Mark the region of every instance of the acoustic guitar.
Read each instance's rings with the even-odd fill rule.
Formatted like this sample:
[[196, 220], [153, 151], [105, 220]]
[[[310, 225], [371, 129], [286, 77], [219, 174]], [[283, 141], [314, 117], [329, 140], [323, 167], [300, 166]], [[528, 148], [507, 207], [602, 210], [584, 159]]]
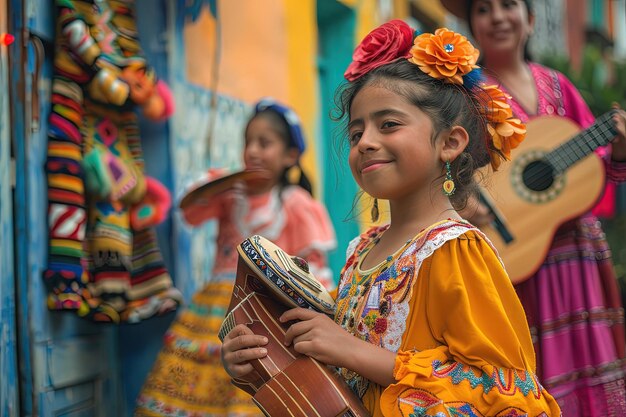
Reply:
[[497, 172], [485, 174], [486, 188], [481, 191], [480, 199], [489, 209], [495, 218], [492, 224], [480, 227], [496, 248], [513, 283], [517, 284], [527, 279], [538, 270], [546, 256], [556, 231], [561, 224], [582, 214], [592, 208], [602, 193], [605, 182], [604, 166], [600, 158], [593, 151], [599, 147], [606, 145], [615, 137], [616, 131], [612, 117], [615, 111], [609, 111], [598, 118], [594, 124], [583, 131], [569, 119], [553, 116], [541, 116], [531, 120], [527, 125], [527, 137], [514, 152], [512, 161], [501, 165]]

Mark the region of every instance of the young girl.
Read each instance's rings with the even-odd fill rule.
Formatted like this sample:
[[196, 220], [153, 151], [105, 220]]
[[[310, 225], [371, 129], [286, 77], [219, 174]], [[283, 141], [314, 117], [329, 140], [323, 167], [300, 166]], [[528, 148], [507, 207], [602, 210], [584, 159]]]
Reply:
[[[479, 88], [475, 62], [479, 54], [465, 38], [446, 29], [414, 37], [414, 31], [402, 21], [390, 21], [370, 33], [355, 51], [354, 60], [345, 73], [349, 82], [339, 96], [343, 115], [347, 115], [350, 148], [349, 163], [356, 181], [370, 196], [389, 200], [391, 223], [373, 228], [354, 240], [347, 250], [347, 261], [338, 284], [335, 319], [306, 309], [290, 309], [279, 318], [282, 322], [296, 321], [289, 327], [285, 343], [294, 345], [295, 350], [336, 367], [373, 416], [560, 416], [559, 406], [536, 380], [533, 347], [523, 309], [496, 252], [481, 232], [458, 215], [454, 208], [461, 207], [471, 189], [474, 170], [490, 161], [494, 167], [523, 139], [525, 128], [513, 118], [501, 92], [493, 87]], [[240, 324], [224, 340], [222, 351], [223, 366], [233, 378], [241, 377], [252, 370], [249, 360], [265, 356], [265, 340]]]
[[217, 196], [210, 201], [198, 201], [195, 208], [182, 212], [187, 221], [194, 226], [212, 218], [219, 221], [216, 258], [212, 276], [208, 284], [194, 296], [191, 305], [181, 313], [165, 336], [165, 344], [140, 394], [135, 415], [146, 416], [262, 416], [261, 412], [252, 402], [249, 396], [232, 385], [220, 362], [220, 341], [217, 334], [230, 300], [236, 272], [237, 258], [236, 246], [251, 234], [259, 234], [277, 243], [287, 251], [305, 258], [322, 282], [329, 287], [334, 286], [326, 261], [326, 252], [336, 246], [333, 228], [325, 208], [310, 196], [310, 183], [302, 172], [299, 186], [289, 184], [287, 173], [298, 161], [305, 147], [302, 131], [295, 112], [268, 98], [258, 103], [245, 131], [244, 163], [247, 170], [263, 170], [263, 179], [256, 179]]
[[[600, 223], [591, 211], [563, 224], [557, 230], [540, 268], [528, 279], [515, 286], [526, 313], [533, 334], [537, 359], [537, 373], [541, 382], [556, 398], [565, 416], [626, 416], [626, 343], [624, 335], [624, 312], [610, 250]], [[509, 101], [515, 115], [525, 122], [539, 116], [558, 115], [569, 119], [584, 129], [594, 122], [594, 116], [576, 88], [563, 74], [529, 60], [525, 52], [529, 37], [533, 30], [534, 18], [531, 0], [442, 0], [443, 4], [454, 14], [468, 21], [474, 37], [481, 47], [484, 66], [492, 77], [491, 82], [499, 84], [511, 97]], [[626, 113], [620, 111], [614, 116], [618, 134], [603, 157], [607, 181], [614, 183], [626, 181]], [[469, 219], [479, 227], [490, 220], [485, 207], [479, 207], [476, 214], [470, 213]]]

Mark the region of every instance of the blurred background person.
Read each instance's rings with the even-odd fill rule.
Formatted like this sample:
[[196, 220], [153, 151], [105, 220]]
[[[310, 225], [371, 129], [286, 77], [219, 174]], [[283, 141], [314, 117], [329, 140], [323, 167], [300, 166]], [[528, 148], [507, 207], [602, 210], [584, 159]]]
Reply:
[[[291, 184], [288, 173], [294, 167], [299, 167], [299, 158], [305, 148], [304, 138], [298, 117], [291, 109], [271, 99], [263, 99], [256, 104], [254, 113], [246, 126], [243, 159], [247, 171], [227, 178], [214, 172], [203, 192], [201, 187], [191, 189], [181, 208], [185, 219], [189, 224], [197, 226], [210, 219], [218, 219], [217, 251], [212, 276], [204, 288], [194, 294], [191, 305], [181, 312], [164, 337], [164, 344], [138, 398], [135, 416], [166, 416], [177, 415], [220, 416], [259, 416], [263, 415], [247, 393], [231, 384], [231, 379], [221, 365], [218, 332], [231, 299], [238, 258], [237, 246], [247, 237], [258, 234], [272, 241], [287, 253], [306, 259], [313, 274], [328, 288], [334, 286], [332, 274], [327, 265], [327, 252], [336, 246], [334, 231], [325, 207], [311, 196], [311, 186], [305, 174], [301, 170], [298, 184]], [[214, 190], [219, 187], [222, 191], [216, 194]]]
[[[624, 386], [625, 352], [624, 315], [610, 251], [598, 219], [589, 212], [562, 224], [557, 231], [544, 261], [538, 271], [528, 279], [516, 285], [516, 290], [524, 306], [533, 335], [537, 358], [537, 373], [542, 383], [557, 399], [565, 416], [626, 416], [626, 394]], [[594, 123], [595, 118], [573, 84], [561, 73], [533, 62], [528, 55], [528, 40], [533, 32], [534, 18], [531, 0], [442, 0], [442, 4], [453, 14], [466, 21], [481, 53], [481, 58], [488, 80], [499, 84], [503, 90], [511, 96], [510, 103], [516, 116], [525, 123], [540, 115], [558, 115], [572, 120], [582, 129]], [[619, 133], [603, 156], [608, 180], [618, 182], [626, 180], [626, 156], [625, 113], [621, 111], [614, 117]], [[463, 215], [478, 226], [488, 224], [493, 218], [485, 206], [468, 205]]]

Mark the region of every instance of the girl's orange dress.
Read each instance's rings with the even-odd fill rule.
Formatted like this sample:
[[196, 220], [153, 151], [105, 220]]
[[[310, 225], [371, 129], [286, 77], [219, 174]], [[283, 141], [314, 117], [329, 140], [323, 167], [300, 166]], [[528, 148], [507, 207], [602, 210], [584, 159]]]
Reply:
[[394, 254], [372, 269], [361, 270], [361, 262], [389, 226], [373, 228], [352, 243], [348, 250], [348, 257], [338, 288], [336, 322], [359, 338], [397, 353], [394, 374], [396, 382], [388, 387], [381, 387], [345, 369], [340, 371], [352, 389], [361, 397], [373, 417], [416, 416], [458, 417], [559, 416], [560, 410], [555, 400], [539, 384], [535, 375], [535, 358], [530, 334], [523, 309], [504, 268], [494, 249], [483, 234], [469, 223], [450, 220], [435, 224], [419, 233]]

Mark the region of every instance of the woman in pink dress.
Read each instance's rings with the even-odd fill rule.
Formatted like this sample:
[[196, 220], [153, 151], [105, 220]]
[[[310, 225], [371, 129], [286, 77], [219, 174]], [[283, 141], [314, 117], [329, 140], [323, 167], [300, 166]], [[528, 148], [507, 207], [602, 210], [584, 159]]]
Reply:
[[[626, 416], [624, 314], [609, 248], [598, 219], [589, 212], [562, 225], [557, 231], [543, 264], [532, 277], [516, 286], [516, 290], [524, 306], [531, 329], [537, 354], [537, 373], [542, 383], [558, 401], [564, 416]], [[527, 41], [533, 29], [534, 18], [530, 0], [442, 0], [442, 4], [453, 14], [468, 21], [473, 35], [480, 47], [483, 65], [488, 71], [487, 75], [512, 97], [510, 101], [514, 114], [524, 122], [541, 115], [557, 115], [571, 119], [583, 129], [594, 123], [594, 117], [578, 91], [563, 74], [530, 61], [526, 49]], [[620, 110], [614, 118], [620, 133], [608, 148], [602, 152], [608, 181], [619, 182], [626, 180], [626, 162], [625, 113]], [[479, 225], [489, 221], [486, 207], [481, 207], [469, 217], [471, 221]]]
[[[247, 170], [264, 173], [262, 178], [247, 179], [229, 190], [208, 198], [198, 197], [183, 209], [183, 217], [190, 225], [198, 225], [210, 219], [217, 219], [219, 226], [216, 255], [212, 275], [204, 288], [193, 296], [192, 302], [177, 318], [165, 336], [164, 345], [145, 383], [137, 401], [136, 416], [185, 416], [204, 417], [263, 416], [248, 394], [232, 385], [230, 376], [223, 369], [220, 356], [221, 343], [218, 333], [231, 298], [238, 257], [237, 246], [247, 237], [258, 234], [272, 241], [288, 253], [306, 259], [313, 274], [330, 290], [334, 286], [333, 277], [327, 265], [327, 252], [336, 246], [334, 231], [325, 207], [311, 196], [310, 184], [302, 171], [299, 185], [290, 185], [287, 173], [298, 161], [305, 147], [302, 131], [297, 117], [292, 110], [270, 99], [264, 99], [258, 103], [245, 131], [244, 163]], [[208, 173], [217, 178], [215, 171]]]

